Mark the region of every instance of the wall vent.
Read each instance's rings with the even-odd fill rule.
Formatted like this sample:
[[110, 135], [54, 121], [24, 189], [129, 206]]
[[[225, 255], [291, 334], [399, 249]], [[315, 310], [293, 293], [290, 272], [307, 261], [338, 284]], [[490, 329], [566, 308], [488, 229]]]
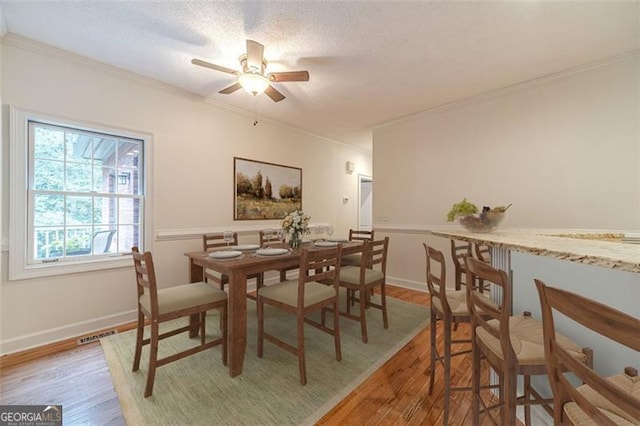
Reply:
[[77, 340], [77, 344], [78, 346], [90, 343], [100, 339], [103, 337], [109, 336], [117, 333], [116, 329], [103, 332], [83, 337]]

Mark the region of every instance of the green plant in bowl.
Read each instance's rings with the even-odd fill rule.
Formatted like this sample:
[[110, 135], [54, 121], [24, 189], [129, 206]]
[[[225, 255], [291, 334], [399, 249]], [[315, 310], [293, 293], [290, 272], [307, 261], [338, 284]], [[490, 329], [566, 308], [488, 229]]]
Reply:
[[465, 198], [459, 203], [453, 205], [447, 216], [447, 221], [452, 221], [457, 220], [459, 224], [469, 231], [479, 233], [485, 233], [490, 232], [496, 228], [501, 223], [505, 216], [505, 212], [512, 205], [504, 206], [489, 207], [487, 206], [483, 207], [482, 212], [478, 212], [478, 208], [472, 203], [468, 202]]

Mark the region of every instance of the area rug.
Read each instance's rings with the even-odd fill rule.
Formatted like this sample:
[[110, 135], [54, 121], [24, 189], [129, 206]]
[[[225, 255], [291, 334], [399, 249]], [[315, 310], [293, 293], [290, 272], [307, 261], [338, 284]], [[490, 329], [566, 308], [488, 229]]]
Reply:
[[[332, 337], [310, 326], [305, 326], [305, 343], [308, 384], [304, 386], [300, 385], [296, 357], [265, 340], [263, 359], [257, 357], [256, 342], [257, 317], [254, 302], [248, 301], [248, 339], [242, 375], [231, 378], [226, 367], [222, 365], [219, 346], [161, 367], [157, 370], [153, 394], [149, 399], [143, 397], [148, 361], [148, 346], [143, 349], [140, 371], [133, 373], [131, 369], [135, 342], [135, 332], [131, 331], [106, 337], [101, 342], [127, 425], [288, 425], [313, 424], [399, 350], [428, 324], [429, 308], [388, 297], [389, 328], [385, 330], [382, 325], [382, 316], [379, 310], [371, 309], [367, 311], [368, 344], [362, 342], [359, 322], [342, 317], [340, 322], [341, 332], [342, 362], [336, 361]], [[295, 317], [267, 306], [265, 312], [265, 329], [295, 344]], [[160, 344], [160, 356], [194, 345], [198, 339], [191, 339], [185, 333], [163, 340]], [[215, 313], [207, 316], [207, 334], [214, 338], [219, 335], [219, 318]]]

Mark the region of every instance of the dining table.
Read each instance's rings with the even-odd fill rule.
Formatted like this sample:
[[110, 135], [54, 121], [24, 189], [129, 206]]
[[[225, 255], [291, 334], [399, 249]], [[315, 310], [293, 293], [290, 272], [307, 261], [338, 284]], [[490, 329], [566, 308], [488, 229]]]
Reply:
[[[228, 276], [228, 364], [230, 376], [234, 377], [242, 373], [247, 339], [247, 277], [253, 274], [299, 265], [302, 250], [311, 250], [323, 248], [327, 245], [320, 247], [309, 241], [304, 243], [298, 248], [292, 249], [285, 243], [277, 245], [270, 244], [268, 248], [287, 248], [286, 252], [280, 255], [261, 256], [257, 250], [246, 250], [238, 257], [222, 259], [211, 257], [210, 252], [202, 251], [184, 253], [189, 259], [189, 282], [202, 282], [204, 278], [204, 270], [209, 269]], [[345, 241], [336, 242], [341, 245], [343, 255], [359, 253], [363, 248], [362, 241]], [[190, 336], [195, 337], [198, 333], [197, 316], [191, 318], [191, 327]], [[221, 248], [216, 251], [227, 250], [227, 248]]]

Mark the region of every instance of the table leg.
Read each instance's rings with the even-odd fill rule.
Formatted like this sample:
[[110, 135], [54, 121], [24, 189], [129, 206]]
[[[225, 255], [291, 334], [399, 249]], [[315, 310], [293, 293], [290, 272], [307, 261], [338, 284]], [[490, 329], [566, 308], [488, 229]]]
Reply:
[[247, 300], [247, 279], [245, 271], [239, 270], [233, 272], [229, 278], [228, 320], [229, 358], [229, 372], [231, 377], [235, 377], [242, 372], [247, 336], [247, 312], [246, 308]]
[[[192, 258], [190, 258], [189, 278], [189, 282], [193, 283], [203, 281], [204, 277], [204, 269], [202, 266], [195, 264]], [[190, 315], [190, 324], [189, 337], [193, 338], [197, 336], [199, 332], [199, 319], [198, 314]]]

